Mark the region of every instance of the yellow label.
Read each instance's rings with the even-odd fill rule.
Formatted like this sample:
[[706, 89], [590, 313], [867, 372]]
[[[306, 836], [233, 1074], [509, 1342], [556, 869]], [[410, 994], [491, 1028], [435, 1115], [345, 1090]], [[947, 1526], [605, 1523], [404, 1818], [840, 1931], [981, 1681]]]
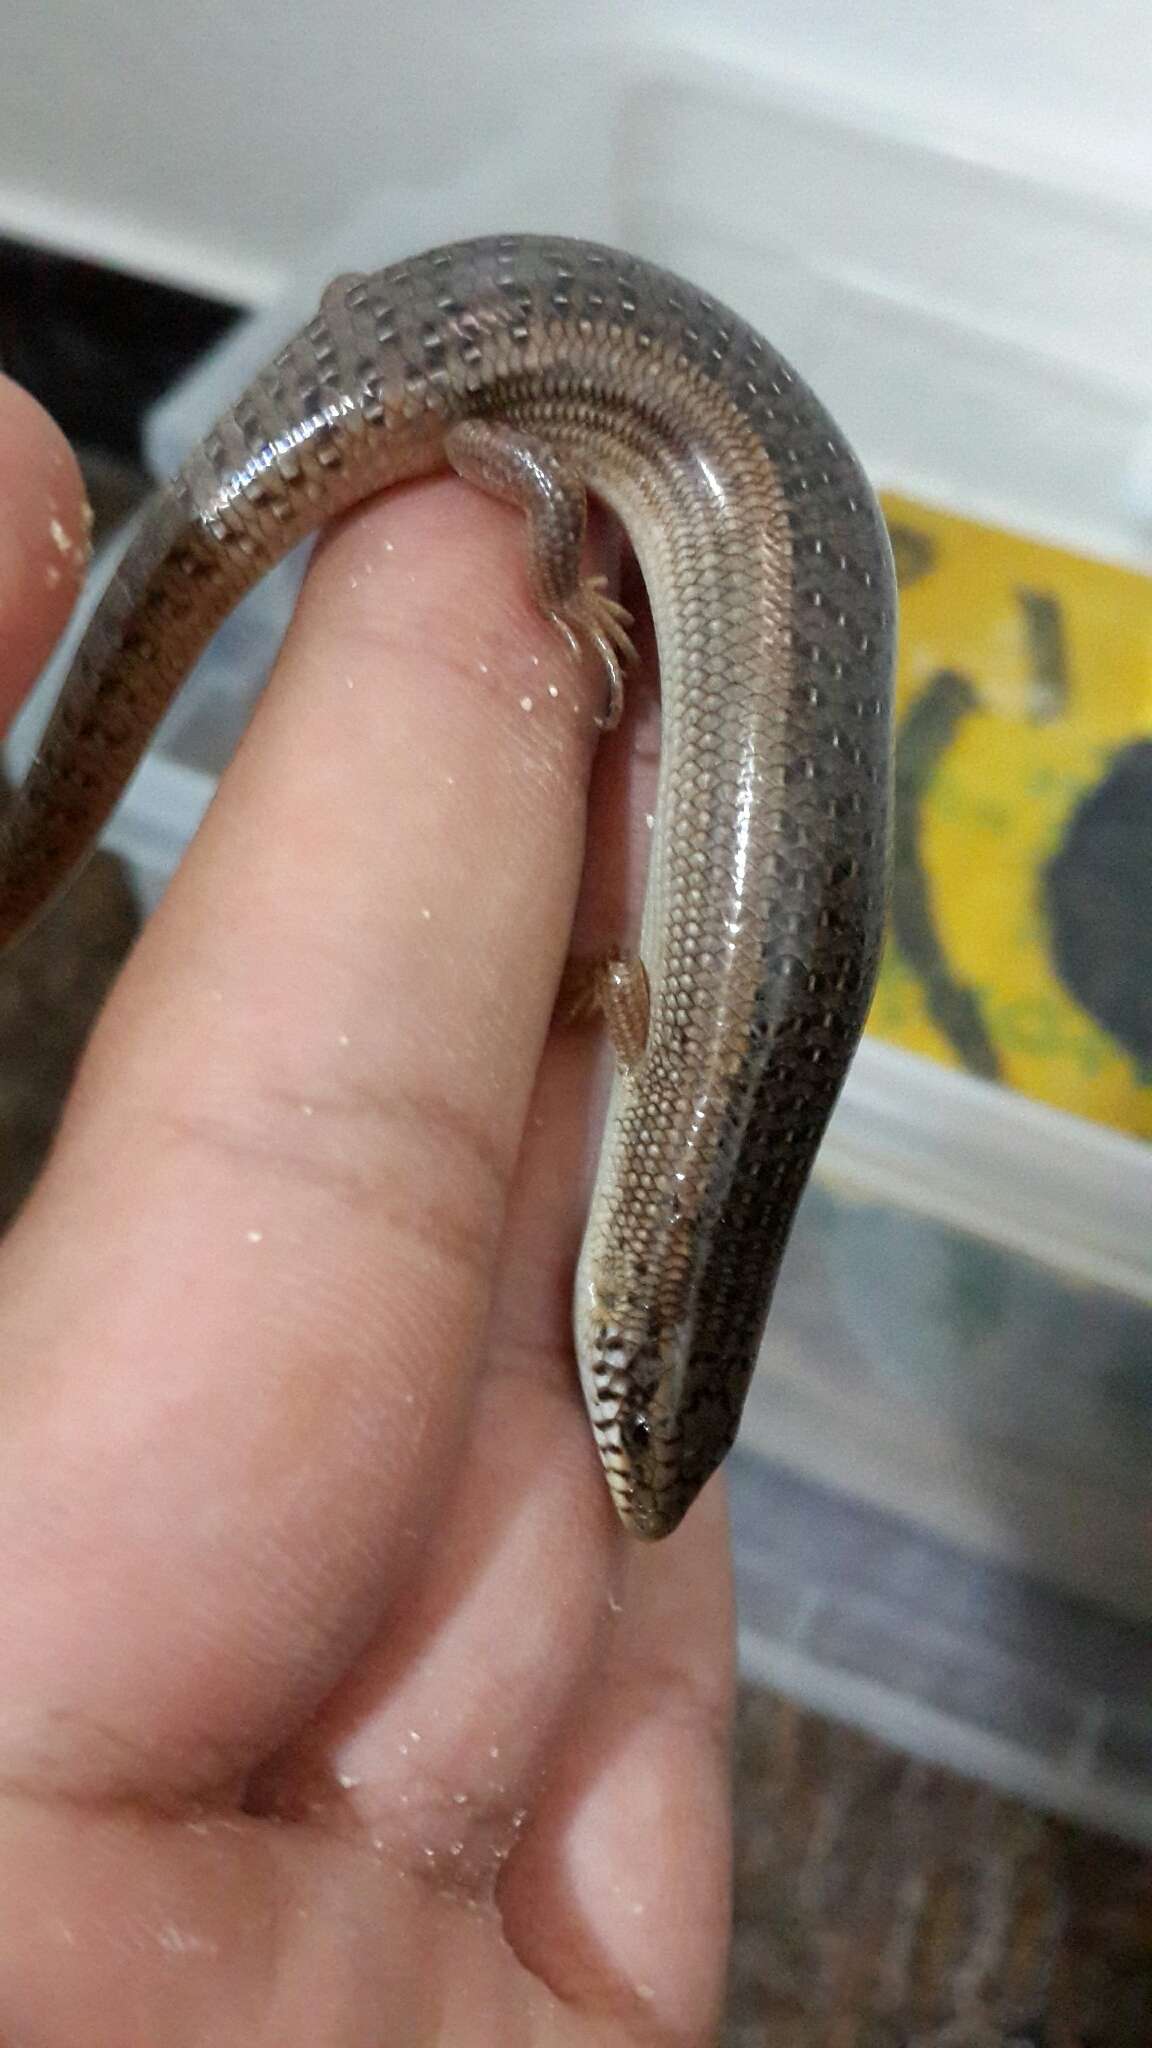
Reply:
[[897, 692], [897, 839], [890, 935], [868, 1030], [882, 1039], [1001, 1081], [1022, 1093], [1131, 1133], [1152, 1137], [1152, 580], [887, 495], [883, 502], [896, 555], [902, 607]]

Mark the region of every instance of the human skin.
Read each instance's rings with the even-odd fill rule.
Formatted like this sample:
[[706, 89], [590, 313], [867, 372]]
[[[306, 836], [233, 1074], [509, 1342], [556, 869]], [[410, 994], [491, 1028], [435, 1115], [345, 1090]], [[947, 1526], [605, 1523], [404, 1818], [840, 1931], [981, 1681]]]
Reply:
[[[4, 2048], [393, 2048], [540, 2048], [710, 2041], [722, 1986], [727, 1927], [732, 1626], [724, 1500], [715, 1481], [667, 1543], [638, 1545], [615, 1522], [584, 1415], [570, 1349], [570, 1282], [592, 1164], [599, 1034], [551, 1022], [564, 958], [611, 946], [639, 886], [656, 748], [652, 691], [636, 682], [626, 725], [602, 745], [587, 807], [603, 681], [595, 661], [581, 669], [529, 601], [519, 517], [452, 478], [401, 488], [347, 518], [320, 547], [275, 675], [197, 841], [124, 971], [89, 1048], [42, 1181], [0, 1250], [0, 2034]], [[64, 442], [27, 396], [0, 378], [0, 706], [9, 718], [64, 623], [81, 570], [82, 486]]]

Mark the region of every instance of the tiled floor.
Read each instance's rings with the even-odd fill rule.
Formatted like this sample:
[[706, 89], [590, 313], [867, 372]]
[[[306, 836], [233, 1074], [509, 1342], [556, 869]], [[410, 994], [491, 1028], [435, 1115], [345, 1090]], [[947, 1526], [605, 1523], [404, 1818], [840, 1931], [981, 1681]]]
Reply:
[[724, 2048], [1147, 2048], [1152, 2038], [1152, 1857], [912, 1759], [762, 1691], [742, 1695], [737, 1744], [738, 1784], [736, 1921]]

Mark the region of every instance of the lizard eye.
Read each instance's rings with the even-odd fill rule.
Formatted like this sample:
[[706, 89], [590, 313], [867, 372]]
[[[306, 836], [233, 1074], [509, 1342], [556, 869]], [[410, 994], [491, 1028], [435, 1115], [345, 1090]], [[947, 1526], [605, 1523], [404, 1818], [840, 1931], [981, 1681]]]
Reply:
[[642, 1413], [636, 1413], [626, 1418], [621, 1425], [621, 1436], [626, 1448], [635, 1451], [644, 1451], [649, 1447], [651, 1440], [651, 1427], [647, 1417]]

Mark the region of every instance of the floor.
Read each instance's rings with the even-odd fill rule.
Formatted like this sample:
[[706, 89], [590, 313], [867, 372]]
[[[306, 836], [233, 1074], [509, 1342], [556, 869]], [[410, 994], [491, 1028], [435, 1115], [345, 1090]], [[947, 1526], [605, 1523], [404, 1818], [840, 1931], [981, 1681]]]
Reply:
[[1147, 2048], [1152, 2040], [1152, 1860], [1135, 1849], [1043, 1815], [1035, 1809], [913, 1759], [759, 1689], [742, 1694], [737, 1744], [738, 1844], [735, 1934], [724, 2048]]

